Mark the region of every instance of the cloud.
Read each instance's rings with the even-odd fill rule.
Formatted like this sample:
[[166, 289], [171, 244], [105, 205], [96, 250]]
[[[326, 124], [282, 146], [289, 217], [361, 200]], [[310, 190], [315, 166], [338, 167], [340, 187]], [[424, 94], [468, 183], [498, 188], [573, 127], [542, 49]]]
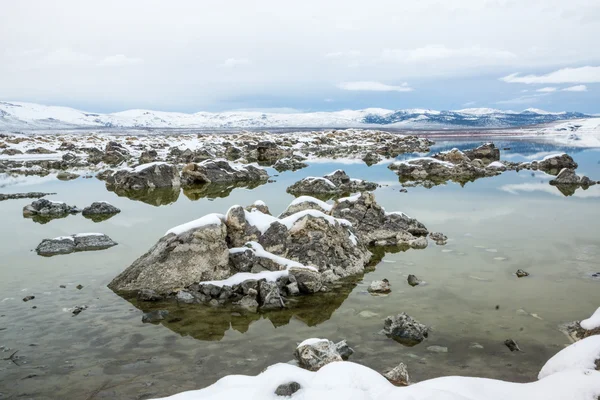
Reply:
[[515, 98], [506, 100], [497, 101], [496, 104], [513, 105], [519, 105], [530, 104], [535, 103], [539, 101], [540, 97], [545, 96], [549, 93], [544, 93], [542, 94], [532, 95], [528, 95]]
[[395, 85], [389, 85], [374, 81], [356, 81], [354, 82], [344, 82], [339, 84], [338, 88], [345, 90], [352, 91], [367, 91], [388, 92], [392, 91], [401, 92], [409, 92], [414, 90], [405, 82], [399, 86]]
[[587, 91], [587, 86], [585, 85], [575, 85], [577, 86], [573, 86], [562, 89], [562, 91], [577, 92], [583, 92]]
[[572, 68], [565, 68], [543, 75], [526, 75], [522, 76], [518, 73], [514, 73], [499, 79], [505, 82], [510, 83], [539, 84], [550, 84], [573, 83], [600, 83], [600, 67], [588, 66]]
[[227, 68], [233, 68], [237, 66], [246, 65], [250, 64], [250, 60], [246, 58], [228, 58], [220, 65]]
[[117, 67], [134, 65], [143, 63], [143, 59], [135, 57], [128, 57], [122, 54], [117, 54], [119, 55], [114, 55], [106, 57], [100, 61], [97, 65], [103, 67]]
[[401, 62], [418, 63], [455, 58], [465, 61], [470, 60], [478, 60], [478, 63], [502, 60], [512, 60], [517, 58], [517, 55], [511, 52], [503, 50], [488, 48], [484, 48], [477, 46], [458, 48], [453, 48], [442, 45], [429, 45], [427, 46], [408, 50], [400, 49], [387, 49], [383, 50], [382, 57], [386, 59], [396, 60]]
[[332, 59], [341, 58], [353, 58], [361, 56], [361, 52], [356, 50], [351, 50], [349, 51], [342, 51], [327, 53], [324, 58], [334, 58]]
[[537, 88], [536, 92], [549, 93], [551, 93], [557, 91], [557, 88], [553, 87], [546, 87], [538, 89]]

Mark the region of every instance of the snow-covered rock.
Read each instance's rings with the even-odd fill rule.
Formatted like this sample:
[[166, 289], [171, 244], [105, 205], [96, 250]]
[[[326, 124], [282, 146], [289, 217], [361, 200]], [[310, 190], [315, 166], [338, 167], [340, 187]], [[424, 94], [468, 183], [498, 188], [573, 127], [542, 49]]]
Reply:
[[163, 162], [153, 162], [155, 163], [143, 164], [133, 168], [118, 170], [107, 178], [107, 185], [117, 188], [127, 190], [153, 189], [157, 188], [180, 187], [180, 176], [177, 167]]
[[346, 194], [368, 190], [375, 190], [379, 186], [375, 183], [357, 179], [351, 179], [343, 170], [338, 170], [323, 177], [308, 177], [304, 178], [287, 188], [287, 192], [296, 195], [308, 194], [311, 195], [325, 195]]
[[78, 208], [74, 206], [68, 206], [65, 202], [53, 201], [45, 199], [39, 199], [24, 207], [23, 210], [23, 216], [28, 217], [40, 216], [51, 217], [58, 217], [76, 213], [81, 212]]
[[546, 362], [538, 375], [538, 379], [543, 379], [557, 373], [572, 370], [600, 370], [600, 335], [595, 335], [583, 339], [577, 342], [572, 344], [559, 352]]
[[186, 165], [183, 169], [181, 175], [181, 180], [183, 185], [190, 185], [212, 183], [222, 184], [226, 183], [245, 182], [267, 180], [269, 176], [265, 170], [251, 165], [236, 165], [224, 160], [207, 160], [197, 164], [191, 163]]

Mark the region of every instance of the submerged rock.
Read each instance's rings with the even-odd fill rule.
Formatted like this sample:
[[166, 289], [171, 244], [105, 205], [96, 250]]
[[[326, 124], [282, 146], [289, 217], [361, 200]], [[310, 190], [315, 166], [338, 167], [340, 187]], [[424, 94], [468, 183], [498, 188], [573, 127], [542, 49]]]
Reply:
[[402, 313], [395, 316], [388, 316], [384, 321], [384, 327], [383, 332], [389, 337], [407, 346], [413, 346], [419, 343], [428, 337], [428, 333], [430, 328], [404, 313]]
[[368, 190], [375, 190], [379, 186], [375, 183], [357, 179], [352, 179], [342, 170], [337, 170], [321, 178], [317, 177], [306, 177], [287, 188], [287, 192], [296, 195], [306, 194], [317, 195], [329, 195], [350, 193]]
[[268, 179], [268, 174], [264, 169], [255, 167], [251, 165], [235, 165], [225, 160], [208, 160], [198, 164], [192, 163], [186, 165], [183, 169], [181, 175], [182, 184], [185, 186], [212, 183], [231, 183], [238, 182], [261, 181]]
[[156, 323], [166, 319], [169, 314], [169, 310], [156, 310], [146, 313], [144, 313], [142, 317], [142, 322], [145, 323]]
[[390, 293], [391, 291], [391, 286], [388, 280], [384, 279], [380, 281], [372, 281], [368, 289], [369, 292], [378, 294], [383, 293], [383, 294]]
[[22, 302], [27, 302], [36, 298], [34, 297], [36, 296], [30, 295], [28, 296], [27, 296], [22, 299], [24, 301]]
[[410, 379], [407, 367], [402, 361], [398, 366], [395, 367], [391, 370], [383, 374], [383, 376], [396, 386], [407, 386], [411, 384]]
[[53, 239], [45, 239], [37, 246], [36, 251], [38, 255], [45, 256], [50, 256], [62, 254], [68, 254], [74, 252], [100, 250], [108, 248], [118, 244], [104, 234], [94, 233], [87, 233], [85, 234], [77, 234], [69, 236], [58, 237]]

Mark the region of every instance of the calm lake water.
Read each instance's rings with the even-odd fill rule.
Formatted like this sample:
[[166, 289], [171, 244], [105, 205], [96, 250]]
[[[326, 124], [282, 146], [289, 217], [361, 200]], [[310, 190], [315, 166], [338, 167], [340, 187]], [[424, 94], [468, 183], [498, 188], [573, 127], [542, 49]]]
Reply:
[[[277, 174], [275, 181], [252, 189], [236, 188], [229, 193], [163, 191], [131, 199], [106, 190], [104, 183], [94, 178], [62, 182], [53, 177], [2, 178], [2, 193], [34, 191], [57, 192], [48, 198], [83, 207], [103, 199], [119, 207], [123, 212], [99, 224], [78, 215], [40, 224], [22, 217], [22, 209], [31, 199], [0, 201], [0, 358], [7, 358], [16, 351], [18, 365], [7, 359], [0, 361], [0, 398], [51, 399], [144, 399], [204, 387], [229, 374], [257, 374], [270, 364], [290, 361], [297, 343], [312, 336], [347, 341], [356, 351], [350, 360], [381, 371], [406, 362], [414, 382], [450, 374], [488, 377], [523, 382], [535, 380], [540, 367], [569, 341], [557, 328], [561, 323], [588, 317], [600, 304], [600, 281], [591, 275], [600, 271], [599, 258], [600, 185], [567, 197], [548, 184], [549, 176], [532, 171], [510, 172], [461, 186], [453, 183], [432, 188], [408, 188], [408, 193], [399, 193], [398, 177], [384, 165], [366, 166], [363, 162], [317, 162], [300, 171]], [[175, 320], [156, 325], [141, 323], [142, 310], [106, 288], [107, 283], [150, 247], [171, 227], [213, 212], [224, 212], [234, 204], [248, 205], [259, 199], [266, 202], [275, 216], [294, 198], [285, 192], [286, 187], [305, 176], [321, 176], [340, 167], [352, 177], [371, 180], [386, 185], [375, 191], [377, 201], [389, 211], [402, 211], [424, 223], [430, 231], [441, 231], [449, 237], [448, 244], [386, 255], [373, 271], [348, 283], [338, 292], [300, 298], [296, 307], [285, 311], [246, 315], [230, 310], [170, 304], [151, 305], [155, 308], [168, 308]], [[502, 159], [513, 161], [539, 159], [548, 154], [566, 151], [579, 163], [578, 173], [600, 180], [600, 150], [564, 149], [547, 144], [501, 139], [494, 142], [502, 149]], [[107, 250], [44, 258], [32, 251], [44, 239], [82, 232], [102, 232], [120, 244]], [[385, 316], [405, 312], [434, 329], [426, 341], [414, 347], [405, 347], [380, 334]], [[389, 296], [372, 296], [365, 291], [372, 280], [389, 279], [393, 290]], [[432, 151], [476, 147], [482, 140], [439, 141]], [[427, 284], [412, 288], [405, 282], [408, 274], [415, 274]], [[523, 351], [512, 353], [502, 343], [509, 338], [516, 340]], [[68, 309], [77, 305], [90, 306], [75, 318]], [[437, 353], [426, 350], [433, 345], [448, 347], [448, 353]], [[514, 274], [519, 267], [532, 274], [519, 280]], [[32, 302], [21, 301], [27, 294], [36, 296]]]

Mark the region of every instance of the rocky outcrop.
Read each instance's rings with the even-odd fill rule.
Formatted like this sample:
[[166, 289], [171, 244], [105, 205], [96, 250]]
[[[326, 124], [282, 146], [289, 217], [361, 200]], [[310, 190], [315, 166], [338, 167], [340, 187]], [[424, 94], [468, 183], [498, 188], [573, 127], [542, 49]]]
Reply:
[[474, 149], [464, 151], [464, 154], [471, 160], [477, 159], [481, 160], [485, 163], [489, 163], [495, 161], [500, 161], [500, 150], [492, 143], [486, 143]]
[[352, 179], [342, 170], [338, 170], [321, 178], [317, 177], [310, 177], [304, 178], [287, 188], [287, 192], [296, 195], [308, 194], [313, 195], [333, 195], [338, 194], [340, 195], [369, 190], [375, 190], [379, 186], [375, 183], [357, 179]]
[[119, 170], [106, 178], [107, 186], [127, 190], [155, 189], [157, 188], [180, 187], [180, 179], [179, 172], [176, 166], [160, 162], [156, 163], [144, 164], [134, 168]]
[[279, 159], [272, 167], [279, 172], [290, 171], [295, 171], [309, 166], [300, 160], [294, 157], [288, 158]]
[[224, 160], [208, 160], [198, 164], [192, 163], [186, 165], [183, 169], [181, 175], [182, 184], [185, 186], [206, 184], [211, 183], [223, 184], [228, 183], [259, 181], [268, 180], [268, 174], [264, 169], [248, 165], [234, 165]]
[[110, 165], [116, 165], [120, 164], [131, 157], [128, 150], [122, 145], [114, 141], [112, 141], [106, 144], [104, 154], [102, 157], [102, 161]]
[[352, 349], [347, 346], [346, 341], [342, 341], [336, 344], [330, 340], [324, 339], [307, 339], [298, 345], [294, 353], [294, 356], [300, 367], [312, 371], [317, 371], [322, 367], [332, 362], [347, 360], [349, 356], [353, 353]]
[[[391, 246], [406, 245], [417, 248], [427, 247], [427, 241], [424, 237], [429, 233], [423, 224], [401, 212], [387, 212], [380, 206], [376, 202], [373, 194], [368, 191], [355, 196], [338, 200], [334, 205], [331, 212], [332, 216], [350, 221], [354, 227], [357, 235], [361, 241], [370, 245], [383, 246]], [[424, 241], [419, 239], [423, 237]]]
[[421, 342], [428, 337], [429, 328], [404, 313], [402, 313], [395, 316], [388, 316], [384, 321], [384, 326], [383, 333], [389, 337], [407, 346], [413, 346]]
[[556, 186], [566, 185], [567, 186], [580, 186], [587, 187], [592, 186], [596, 184], [596, 182], [591, 180], [585, 176], [582, 177], [578, 176], [573, 168], [563, 168], [554, 179], [550, 180], [549, 184]]
[[63, 202], [53, 201], [45, 199], [39, 199], [24, 207], [23, 210], [23, 216], [26, 217], [42, 216], [51, 217], [59, 217], [80, 212], [78, 208], [74, 206], [70, 206]]
[[[118, 292], [140, 292], [148, 289], [160, 296], [171, 297], [185, 290], [186, 302], [219, 305], [229, 303], [246, 310], [282, 308], [287, 306], [287, 297], [331, 290], [332, 285], [340, 279], [362, 273], [372, 255], [350, 222], [314, 209], [303, 209], [280, 218], [271, 216], [266, 205], [259, 201], [246, 208], [239, 206], [230, 207], [226, 215], [212, 214], [169, 230], [151, 249], [111, 282], [109, 287]], [[403, 226], [407, 229], [423, 233], [417, 222], [407, 220]], [[319, 200], [306, 198], [303, 202], [318, 204]], [[331, 206], [321, 202], [325, 211], [331, 211]], [[386, 229], [397, 226], [389, 222]], [[367, 222], [361, 220], [359, 225]]]
[[390, 164], [388, 168], [394, 170], [399, 177], [401, 182], [420, 181], [430, 181], [435, 184], [450, 180], [461, 183], [465, 183], [479, 178], [499, 175], [501, 172], [495, 163], [491, 163], [488, 167], [484, 167], [480, 162], [463, 161], [457, 164], [448, 161], [444, 161], [431, 157], [424, 157], [403, 161], [398, 161]]
[[541, 160], [537, 160], [527, 163], [521, 163], [516, 166], [517, 171], [522, 169], [533, 170], [540, 170], [549, 174], [556, 175], [562, 170], [566, 168], [575, 170], [579, 166], [572, 158], [572, 157], [566, 154], [556, 154], [554, 155], [550, 155]]
[[104, 234], [94, 233], [84, 233], [50, 239], [45, 239], [37, 246], [36, 251], [38, 255], [45, 256], [51, 256], [63, 254], [68, 254], [74, 252], [100, 250], [108, 248], [118, 244]]

